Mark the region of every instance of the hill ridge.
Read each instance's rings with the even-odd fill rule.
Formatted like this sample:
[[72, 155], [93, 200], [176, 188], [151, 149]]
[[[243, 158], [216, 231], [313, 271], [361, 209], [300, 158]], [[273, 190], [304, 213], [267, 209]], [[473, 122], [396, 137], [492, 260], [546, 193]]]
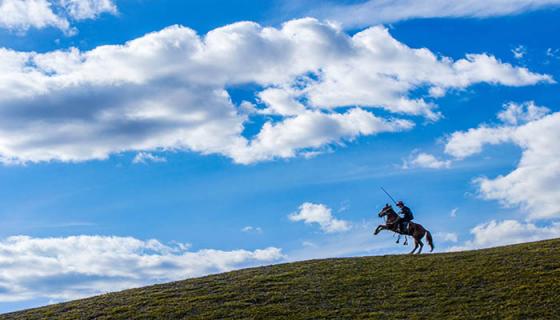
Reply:
[[560, 316], [560, 259], [560, 239], [555, 239], [480, 250], [432, 254], [416, 256], [404, 255], [392, 255], [365, 257], [317, 259], [244, 269], [203, 277], [133, 289], [65, 303], [0, 315], [0, 319], [326, 319], [486, 319], [490, 318], [511, 319], [556, 319]]

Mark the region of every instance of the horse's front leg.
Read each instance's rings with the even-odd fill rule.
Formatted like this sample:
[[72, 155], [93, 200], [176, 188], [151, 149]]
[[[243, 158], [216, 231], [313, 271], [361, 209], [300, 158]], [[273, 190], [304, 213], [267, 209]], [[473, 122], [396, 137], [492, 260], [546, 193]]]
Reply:
[[376, 235], [381, 231], [387, 228], [383, 225], [380, 225], [375, 229], [374, 234], [375, 235]]

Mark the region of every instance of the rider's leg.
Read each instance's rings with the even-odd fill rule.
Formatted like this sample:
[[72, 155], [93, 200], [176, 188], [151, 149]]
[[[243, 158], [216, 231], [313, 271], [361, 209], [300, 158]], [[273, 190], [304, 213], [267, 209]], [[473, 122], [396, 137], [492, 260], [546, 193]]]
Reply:
[[[402, 233], [407, 234], [409, 233], [408, 230], [410, 228], [410, 220], [406, 219], [402, 219], [404, 220], [401, 220], [401, 227]], [[407, 226], [406, 228], [407, 230], [405, 230], [405, 225], [404, 227], [405, 222]]]
[[394, 223], [396, 227], [397, 232], [402, 232], [402, 220], [399, 216], [396, 221]]

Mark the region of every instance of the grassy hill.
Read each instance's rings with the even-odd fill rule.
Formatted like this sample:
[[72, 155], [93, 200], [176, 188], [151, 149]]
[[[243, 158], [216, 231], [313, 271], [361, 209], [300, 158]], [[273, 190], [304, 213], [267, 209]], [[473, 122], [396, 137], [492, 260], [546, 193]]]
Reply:
[[0, 319], [267, 319], [546, 319], [560, 319], [560, 240], [552, 240], [476, 251], [415, 256], [387, 256], [316, 260], [249, 269], [126, 291], [0, 316]]

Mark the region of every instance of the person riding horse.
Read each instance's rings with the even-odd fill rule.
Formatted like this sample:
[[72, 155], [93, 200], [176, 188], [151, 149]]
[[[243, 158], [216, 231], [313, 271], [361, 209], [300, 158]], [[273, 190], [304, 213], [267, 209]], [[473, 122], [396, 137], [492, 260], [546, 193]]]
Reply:
[[[399, 201], [397, 204], [401, 210], [402, 219], [389, 203], [385, 205], [378, 214], [379, 218], [386, 218], [385, 224], [380, 224], [374, 231], [374, 235], [378, 235], [381, 230], [388, 230], [396, 233], [411, 236], [414, 240], [415, 247], [411, 252], [412, 255], [419, 247], [418, 254], [422, 253], [423, 243], [421, 240], [425, 237], [430, 247], [430, 252], [434, 250], [434, 245], [431, 233], [420, 224], [412, 222], [410, 221], [414, 218], [409, 208], [405, 206], [403, 202]], [[400, 225], [405, 222], [409, 223], [406, 229]]]
[[401, 233], [407, 233], [405, 227], [405, 222], [407, 226], [409, 224], [408, 223], [414, 219], [414, 217], [410, 209], [406, 206], [405, 205], [403, 201], [399, 201], [395, 204], [401, 209], [400, 214], [400, 215], [397, 220], [395, 223], [396, 224], [398, 228], [397, 230]]

